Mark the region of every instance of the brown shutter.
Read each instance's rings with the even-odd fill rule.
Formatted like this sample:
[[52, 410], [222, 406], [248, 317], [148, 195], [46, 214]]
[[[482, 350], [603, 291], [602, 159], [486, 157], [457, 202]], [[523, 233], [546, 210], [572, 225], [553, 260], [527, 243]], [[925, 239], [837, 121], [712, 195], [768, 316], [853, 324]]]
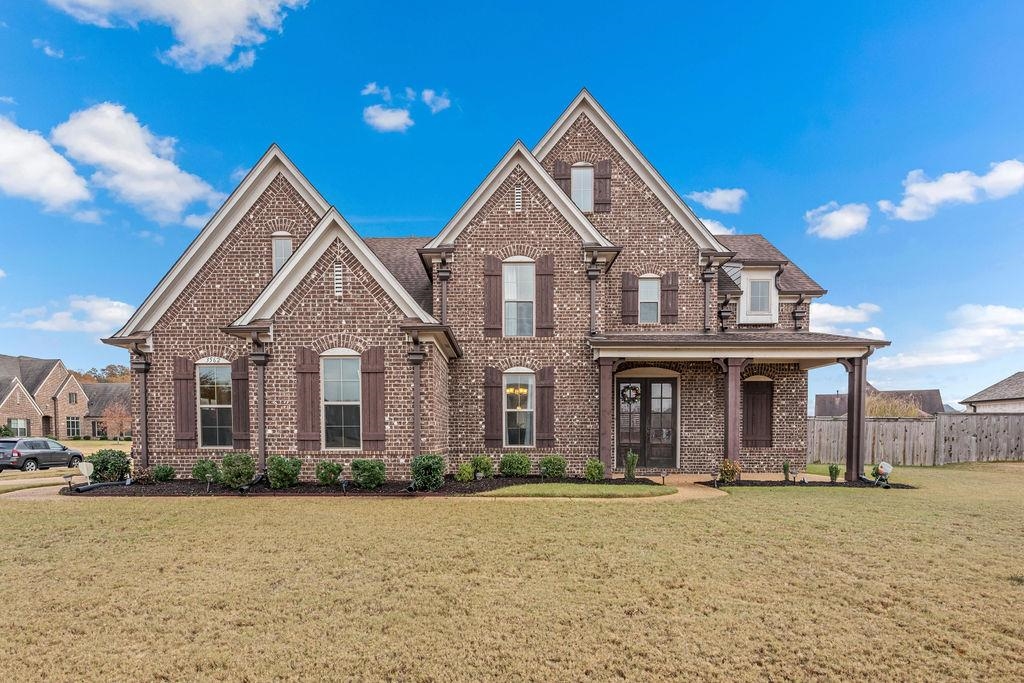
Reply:
[[296, 376], [297, 450], [302, 451], [321, 451], [320, 408], [321, 397], [320, 380], [320, 357], [313, 349], [299, 348], [296, 353]]
[[385, 355], [383, 347], [373, 347], [365, 350], [361, 356], [361, 379], [362, 451], [385, 451]]
[[678, 319], [678, 272], [668, 272], [662, 276], [660, 287], [661, 291], [660, 322], [664, 324], [671, 323], [676, 323]]
[[554, 257], [550, 255], [541, 255], [536, 262], [536, 310], [535, 331], [536, 337], [549, 337], [554, 335]]
[[196, 404], [197, 400], [195, 384], [195, 365], [193, 361], [182, 357], [175, 357], [173, 362], [174, 411], [175, 419], [175, 447], [179, 449], [194, 449], [197, 443], [196, 436], [197, 425], [196, 420]]
[[250, 450], [249, 380], [248, 365], [249, 357], [245, 354], [231, 363], [231, 375], [232, 391], [231, 395], [232, 409], [232, 430], [233, 448], [242, 451]]
[[503, 445], [502, 394], [502, 373], [497, 367], [484, 367], [484, 434], [486, 448], [499, 448]]
[[502, 307], [503, 303], [502, 290], [502, 263], [496, 256], [486, 256], [484, 264], [484, 337], [500, 337], [502, 333], [501, 325], [502, 321]]
[[611, 161], [607, 159], [597, 161], [595, 169], [594, 179], [595, 183], [594, 192], [594, 212], [611, 212]]
[[749, 381], [742, 383], [743, 405], [743, 446], [752, 448], [765, 447], [772, 447], [772, 437], [773, 383], [765, 381]]
[[621, 283], [621, 318], [623, 324], [637, 324], [638, 320], [638, 278], [635, 274], [629, 273], [623, 273]]
[[571, 166], [567, 161], [557, 160], [554, 163], [554, 178], [557, 184], [567, 195], [571, 195]]
[[555, 366], [542, 367], [537, 373], [536, 378], [537, 395], [536, 400], [536, 447], [541, 448], [555, 448], [554, 416], [555, 408]]

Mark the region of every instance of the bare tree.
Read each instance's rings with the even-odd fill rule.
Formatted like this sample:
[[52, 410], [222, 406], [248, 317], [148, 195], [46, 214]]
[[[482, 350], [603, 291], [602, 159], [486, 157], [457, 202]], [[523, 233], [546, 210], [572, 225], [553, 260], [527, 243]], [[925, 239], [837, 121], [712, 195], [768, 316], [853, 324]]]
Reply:
[[120, 442], [121, 435], [131, 428], [132, 420], [132, 416], [127, 406], [121, 402], [116, 402], [106, 407], [103, 412], [100, 422], [106, 431], [109, 438], [113, 433]]

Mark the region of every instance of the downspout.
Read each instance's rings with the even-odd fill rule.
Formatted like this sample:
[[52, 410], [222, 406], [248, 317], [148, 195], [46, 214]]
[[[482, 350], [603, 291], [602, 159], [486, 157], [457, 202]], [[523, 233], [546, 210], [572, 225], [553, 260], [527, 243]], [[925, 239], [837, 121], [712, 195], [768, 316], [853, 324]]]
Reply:
[[54, 395], [51, 400], [53, 404], [53, 422], [51, 426], [51, 434], [46, 436], [51, 436], [56, 439], [60, 438], [58, 426], [58, 396]]
[[148, 429], [148, 374], [152, 366], [146, 354], [141, 351], [137, 343], [134, 347], [134, 356], [131, 361], [131, 369], [140, 377], [140, 420], [139, 432], [140, 451], [140, 467], [149, 468]]
[[440, 321], [442, 325], [447, 324], [447, 294], [448, 282], [451, 278], [452, 273], [446, 258], [443, 254], [442, 258], [437, 270], [437, 276], [441, 283], [441, 302]]
[[411, 335], [412, 339], [412, 347], [408, 352], [407, 357], [413, 369], [413, 416], [412, 458], [421, 455], [421, 367], [425, 359], [425, 353], [418, 337], [418, 332], [413, 331]]
[[258, 472], [266, 472], [267, 455], [266, 434], [266, 369], [270, 355], [264, 344], [259, 341], [257, 333], [253, 333], [253, 339], [254, 351], [249, 355], [257, 371], [257, 444]]
[[589, 333], [592, 337], [597, 334], [597, 283], [600, 273], [600, 268], [597, 263], [595, 257], [588, 266], [586, 273], [590, 283], [590, 324]]
[[709, 264], [702, 270], [702, 278], [704, 285], [704, 307], [703, 320], [705, 333], [709, 333], [711, 330], [709, 315], [710, 297], [710, 292], [711, 282], [715, 273]]

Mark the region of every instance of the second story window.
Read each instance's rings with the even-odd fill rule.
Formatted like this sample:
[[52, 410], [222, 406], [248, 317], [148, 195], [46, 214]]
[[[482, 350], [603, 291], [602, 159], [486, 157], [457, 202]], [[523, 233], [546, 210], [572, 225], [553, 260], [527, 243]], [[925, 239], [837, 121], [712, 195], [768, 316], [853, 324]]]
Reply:
[[573, 201], [582, 212], [592, 212], [594, 208], [594, 167], [588, 164], [575, 164], [571, 169], [571, 197]]
[[535, 280], [535, 263], [522, 257], [506, 261], [502, 265], [504, 336], [534, 336]]
[[273, 273], [276, 274], [288, 259], [292, 252], [292, 235], [285, 233], [275, 233], [272, 237], [272, 245]]
[[78, 397], [76, 392], [70, 392], [68, 395], [68, 402], [70, 405], [74, 405], [78, 403], [77, 402]]
[[770, 291], [771, 281], [766, 279], [749, 280], [750, 289], [749, 304], [749, 313], [754, 314], [765, 315], [770, 313]]
[[742, 290], [741, 302], [738, 307], [738, 323], [743, 324], [776, 324], [778, 320], [779, 295], [777, 289], [775, 279], [778, 273], [778, 268], [774, 267], [744, 267], [740, 272], [739, 283]]
[[660, 319], [660, 307], [661, 283], [659, 277], [646, 276], [639, 279], [638, 306], [638, 322], [642, 324], [649, 324], [658, 323]]

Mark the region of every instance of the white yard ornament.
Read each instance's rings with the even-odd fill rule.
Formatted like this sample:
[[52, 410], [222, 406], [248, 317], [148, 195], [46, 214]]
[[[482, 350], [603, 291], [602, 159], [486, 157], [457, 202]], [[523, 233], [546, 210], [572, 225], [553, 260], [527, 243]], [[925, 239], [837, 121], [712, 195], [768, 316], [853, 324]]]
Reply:
[[87, 482], [91, 484], [91, 476], [94, 470], [94, 466], [92, 462], [83, 461], [78, 464], [78, 468], [81, 474], [87, 478]]

